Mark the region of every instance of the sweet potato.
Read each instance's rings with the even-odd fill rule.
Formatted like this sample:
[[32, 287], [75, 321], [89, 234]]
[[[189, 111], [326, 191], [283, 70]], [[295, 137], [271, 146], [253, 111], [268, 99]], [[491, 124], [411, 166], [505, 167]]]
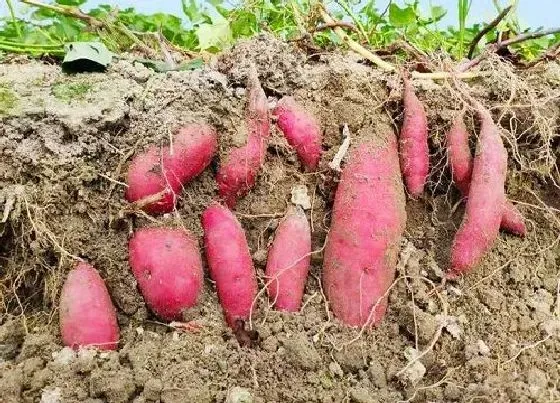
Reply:
[[194, 123], [180, 128], [174, 136], [173, 143], [170, 147], [157, 147], [151, 144], [146, 151], [135, 156], [129, 168], [127, 180], [128, 187], [125, 196], [129, 202], [137, 202], [152, 197], [156, 199], [147, 203], [143, 206], [145, 211], [151, 214], [167, 213], [173, 210], [177, 196], [183, 186], [203, 171], [209, 164], [217, 149], [217, 135], [214, 129], [207, 125]]
[[129, 263], [145, 301], [152, 311], [161, 318], [168, 321], [182, 320], [182, 313], [196, 305], [203, 283], [203, 274], [202, 263], [197, 241], [190, 233], [183, 229], [163, 228], [142, 228], [135, 232], [129, 243]]
[[464, 197], [468, 196], [469, 189], [472, 171], [472, 157], [468, 142], [469, 134], [464, 123], [464, 114], [460, 113], [454, 120], [447, 136], [447, 157], [450, 165], [453, 181]]
[[504, 186], [505, 182], [507, 165], [507, 154], [497, 128], [488, 111], [479, 106], [478, 111], [481, 122], [480, 134], [474, 159], [470, 186], [463, 221], [453, 241], [451, 261], [451, 267], [448, 277], [453, 278], [470, 270], [475, 267], [483, 256], [491, 247], [498, 235], [506, 201]]
[[208, 263], [210, 276], [215, 281], [219, 299], [224, 311], [227, 323], [234, 329], [239, 328], [239, 322], [243, 322], [249, 319], [252, 302], [255, 298], [257, 293], [257, 282], [254, 268], [244, 231], [233, 213], [227, 208], [217, 203], [213, 203], [202, 213], [202, 225], [204, 232], [204, 245]]
[[429, 170], [429, 159], [428, 136], [427, 117], [424, 107], [416, 95], [409, 79], [405, 77], [403, 98], [404, 108], [404, 118], [400, 133], [399, 143], [400, 161], [401, 168], [405, 183], [410, 196], [417, 197], [422, 194], [425, 185]]
[[64, 345], [77, 349], [83, 346], [95, 347], [104, 350], [115, 350], [118, 344], [119, 336], [119, 330], [115, 310], [104, 282], [95, 268], [84, 262], [80, 262], [69, 274], [65, 282], [61, 293], [59, 310], [60, 320], [60, 329]]
[[248, 131], [247, 144], [232, 150], [218, 172], [217, 179], [219, 194], [230, 208], [234, 207], [238, 198], [243, 197], [255, 184], [258, 172], [265, 160], [267, 144], [270, 133], [270, 121], [266, 96], [260, 84], [256, 70], [251, 69], [247, 83], [248, 99], [245, 118]]
[[394, 278], [400, 239], [406, 223], [405, 198], [399, 165], [399, 160], [396, 141], [390, 136], [386, 144], [380, 145], [372, 141], [361, 144], [350, 153], [347, 163], [343, 170], [334, 201], [331, 227], [326, 244], [323, 268], [323, 286], [334, 313], [345, 324], [353, 326], [371, 325], [379, 322], [385, 314], [387, 305], [386, 293]]
[[309, 113], [291, 97], [283, 97], [272, 112], [277, 118], [277, 124], [289, 143], [295, 150], [302, 164], [307, 171], [312, 171], [316, 169], [322, 154], [321, 141], [321, 129], [315, 118]]
[[[447, 147], [448, 161], [450, 165], [453, 179], [458, 189], [460, 190], [464, 197], [468, 197], [472, 171], [473, 160], [468, 143], [469, 134], [464, 123], [464, 116], [461, 112], [456, 118], [447, 136]], [[511, 202], [506, 200], [500, 227], [504, 230], [523, 237], [526, 233], [526, 227], [523, 216], [519, 211]]]
[[301, 305], [310, 264], [311, 244], [311, 232], [308, 220], [303, 210], [299, 207], [289, 209], [286, 215], [277, 228], [273, 244], [269, 250], [265, 274], [268, 285], [267, 289], [270, 300], [274, 302], [275, 308], [282, 311], [293, 312], [299, 311]]

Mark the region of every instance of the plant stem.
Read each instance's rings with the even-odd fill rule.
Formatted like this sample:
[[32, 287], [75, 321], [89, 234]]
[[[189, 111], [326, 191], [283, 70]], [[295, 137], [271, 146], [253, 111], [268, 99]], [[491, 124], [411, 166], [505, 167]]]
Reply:
[[512, 8], [511, 5], [501, 11], [498, 16], [479, 32], [472, 41], [469, 48], [468, 56], [469, 60], [471, 58], [477, 45], [485, 34], [487, 33], [497, 26], [501, 20], [503, 20]]
[[469, 0], [458, 0], [459, 24], [459, 57], [462, 59], [464, 55], [464, 43], [466, 24], [466, 19], [468, 15], [469, 9], [470, 7]]
[[53, 49], [55, 48], [44, 48], [20, 46], [14, 46], [10, 45], [0, 42], [0, 50], [7, 51], [5, 52], [20, 53], [38, 55], [43, 54], [47, 54], [59, 56], [63, 56], [65, 52], [63, 48]]
[[[343, 41], [347, 43], [350, 48], [385, 71], [394, 71], [395, 67], [391, 64], [386, 62], [370, 51], [366, 49], [361, 45], [348, 36], [344, 30], [339, 26], [335, 26], [337, 27], [332, 28], [336, 35]], [[335, 24], [335, 20], [328, 14], [323, 5], [319, 5], [319, 11], [324, 22], [328, 24]]]
[[20, 25], [18, 20], [17, 20], [11, 0], [6, 0], [6, 3], [9, 10], [11, 16], [12, 22], [16, 30], [16, 32], [19, 38], [22, 38], [22, 33]]
[[358, 31], [366, 42], [367, 43], [369, 44], [369, 39], [367, 34], [363, 25], [360, 21], [355, 15], [348, 4], [345, 0], [337, 0], [337, 2], [343, 9], [351, 18], [358, 29]]

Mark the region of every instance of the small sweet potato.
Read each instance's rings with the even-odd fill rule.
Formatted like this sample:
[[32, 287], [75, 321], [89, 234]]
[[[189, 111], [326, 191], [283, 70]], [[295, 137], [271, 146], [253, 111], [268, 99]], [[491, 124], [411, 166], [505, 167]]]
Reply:
[[182, 320], [182, 313], [196, 305], [203, 283], [203, 274], [202, 263], [197, 241], [190, 233], [183, 229], [163, 228], [143, 228], [136, 231], [129, 242], [129, 263], [145, 301], [152, 311], [161, 318], [168, 321]]
[[360, 144], [350, 153], [335, 195], [331, 226], [326, 243], [323, 268], [323, 286], [327, 297], [336, 317], [346, 324], [352, 326], [359, 326], [376, 324], [384, 317], [387, 305], [387, 291], [394, 279], [400, 239], [406, 225], [405, 197], [402, 182], [396, 140], [390, 135], [387, 144], [381, 145], [373, 141]]
[[116, 311], [112, 303], [107, 289], [103, 280], [95, 268], [84, 262], [80, 262], [68, 275], [63, 287], [60, 299], [59, 313], [60, 317], [60, 329], [64, 345], [77, 349], [81, 347], [94, 347], [104, 350], [115, 350], [118, 344], [119, 336], [119, 329], [116, 316]]
[[302, 164], [307, 171], [311, 171], [315, 170], [320, 160], [322, 152], [321, 143], [321, 129], [315, 118], [309, 113], [291, 97], [286, 96], [279, 101], [273, 112], [277, 119], [277, 124], [283, 133], [289, 143], [295, 150]]
[[424, 107], [416, 95], [413, 87], [408, 78], [404, 76], [404, 91], [403, 95], [404, 111], [404, 118], [400, 133], [399, 141], [400, 163], [402, 172], [407, 189], [410, 195], [414, 197], [420, 196], [423, 192], [429, 171], [429, 157], [427, 117]]
[[245, 234], [240, 224], [232, 212], [227, 208], [218, 203], [212, 203], [202, 214], [202, 225], [204, 232], [204, 244], [211, 278], [215, 281], [219, 299], [224, 311], [227, 323], [234, 329], [240, 328], [239, 322], [243, 322], [249, 319], [252, 303], [256, 296], [258, 287], [254, 268]]
[[310, 264], [311, 246], [311, 232], [308, 220], [304, 212], [300, 207], [295, 208], [291, 207], [278, 226], [273, 243], [269, 250], [265, 274], [268, 285], [267, 289], [270, 300], [274, 303], [275, 308], [282, 311], [293, 312], [299, 311], [301, 305]]
[[[465, 198], [468, 197], [472, 173], [473, 159], [468, 143], [469, 134], [464, 123], [464, 116], [462, 112], [455, 119], [447, 136], [447, 151], [448, 161], [451, 168], [452, 176], [456, 186], [461, 192]], [[510, 201], [506, 201], [500, 227], [504, 230], [523, 237], [526, 233], [526, 227], [523, 216], [515, 206]]]
[[211, 126], [194, 123], [179, 129], [174, 137], [172, 146], [166, 147], [158, 147], [151, 145], [142, 153], [136, 155], [129, 168], [127, 179], [128, 187], [125, 196], [129, 202], [138, 202], [154, 197], [147, 203], [143, 203], [143, 209], [150, 214], [170, 213], [175, 206], [177, 195], [185, 184], [201, 173], [209, 164], [217, 149], [217, 133]]
[[466, 206], [465, 214], [461, 225], [455, 236], [452, 247], [451, 268], [448, 277], [452, 278], [465, 273], [475, 267], [497, 238], [506, 202], [504, 186], [506, 177], [507, 161], [507, 154], [498, 130], [488, 111], [479, 106], [478, 111], [481, 122], [480, 134], [474, 159], [470, 186]]
[[233, 149], [220, 168], [216, 178], [220, 195], [230, 208], [234, 207], [238, 198], [243, 197], [255, 184], [258, 172], [265, 160], [267, 146], [270, 133], [270, 122], [267, 99], [258, 79], [258, 75], [256, 69], [251, 69], [247, 82], [248, 99], [245, 119], [248, 132], [246, 145]]

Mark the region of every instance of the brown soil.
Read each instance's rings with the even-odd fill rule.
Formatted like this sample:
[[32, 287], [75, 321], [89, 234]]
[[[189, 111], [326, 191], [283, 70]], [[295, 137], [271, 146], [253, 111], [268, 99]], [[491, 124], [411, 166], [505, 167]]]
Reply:
[[[392, 135], [399, 120], [399, 86], [394, 76], [382, 74], [350, 55], [332, 54], [310, 57], [272, 38], [262, 37], [240, 44], [201, 71], [158, 74], [125, 61], [116, 62], [106, 74], [63, 75], [58, 67], [32, 62], [20, 65], [0, 65], [0, 88], [15, 95], [15, 101], [0, 107], [0, 303], [0, 402], [29, 402], [350, 402], [441, 401], [546, 402], [560, 400], [560, 313], [558, 265], [560, 261], [557, 175], [560, 85], [560, 66], [551, 63], [523, 73], [494, 60], [482, 66], [492, 75], [469, 83], [471, 94], [488, 105], [501, 124], [510, 155], [508, 193], [528, 219], [530, 231], [524, 240], [504, 233], [479, 267], [459, 282], [439, 285], [448, 261], [451, 240], [463, 214], [458, 194], [451, 186], [440, 145], [450, 119], [463, 105], [453, 83], [417, 82], [418, 93], [429, 113], [433, 170], [428, 195], [407, 205], [408, 222], [400, 253], [397, 281], [391, 293], [387, 317], [377, 328], [365, 333], [342, 326], [329, 312], [320, 287], [321, 252], [314, 254], [302, 312], [293, 316], [274, 312], [262, 296], [253, 323], [261, 338], [258, 347], [242, 348], [225, 325], [212, 283], [207, 280], [201, 303], [184, 318], [202, 325], [199, 332], [179, 332], [159, 322], [146, 308], [127, 263], [127, 239], [132, 229], [149, 225], [184, 225], [200, 237], [200, 212], [216, 194], [213, 169], [209, 169], [185, 188], [176, 213], [154, 219], [141, 214], [124, 214], [123, 180], [131, 155], [149, 143], [165, 144], [172, 129], [183, 123], [203, 120], [215, 125], [221, 134], [220, 156], [243, 142], [244, 82], [250, 61], [257, 63], [264, 89], [271, 98], [292, 94], [319, 118], [324, 129], [322, 172], [304, 175], [283, 137], [274, 131], [265, 166], [254, 190], [237, 205], [236, 213], [245, 228], [260, 278], [268, 244], [296, 185], [305, 185], [314, 205], [307, 213], [313, 224], [313, 248], [320, 249], [328, 232], [334, 182], [327, 166], [341, 143], [340, 125], [348, 123], [353, 141]], [[100, 270], [115, 303], [122, 334], [118, 352], [72, 351], [62, 347], [58, 329], [57, 300], [61, 285], [77, 256], [88, 260]]]

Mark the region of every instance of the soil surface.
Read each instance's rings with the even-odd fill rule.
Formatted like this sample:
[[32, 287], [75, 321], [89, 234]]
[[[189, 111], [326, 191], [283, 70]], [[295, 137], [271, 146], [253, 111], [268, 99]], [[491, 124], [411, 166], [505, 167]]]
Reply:
[[[428, 112], [433, 170], [425, 197], [407, 200], [408, 220], [387, 315], [381, 324], [366, 332], [342, 326], [330, 313], [320, 285], [322, 254], [337, 176], [327, 167], [341, 143], [341, 125], [348, 124], [352, 143], [395, 135], [401, 120], [400, 82], [395, 75], [381, 73], [350, 54], [309, 55], [266, 36], [236, 45], [200, 71], [157, 73], [127, 61], [114, 62], [107, 73], [64, 75], [58, 66], [34, 62], [0, 65], [0, 393], [0, 402], [357, 402], [436, 401], [547, 402], [560, 400], [560, 303], [559, 297], [560, 227], [558, 175], [560, 82], [560, 65], [551, 62], [524, 73], [492, 59], [480, 67], [491, 74], [468, 83], [470, 94], [487, 105], [500, 123], [509, 155], [507, 192], [528, 220], [529, 234], [523, 239], [503, 233], [475, 271], [455, 282], [441, 283], [448, 265], [451, 241], [465, 211], [458, 192], [453, 188], [442, 151], [443, 137], [452, 118], [465, 104], [451, 82], [415, 81], [415, 87]], [[295, 189], [304, 186], [311, 201], [307, 214], [313, 225], [313, 267], [307, 283], [303, 309], [297, 315], [272, 311], [264, 294], [259, 297], [252, 325], [259, 335], [259, 344], [242, 348], [225, 324], [212, 282], [207, 279], [200, 304], [183, 318], [201, 326], [198, 330], [182, 331], [160, 322], [146, 307], [127, 262], [127, 240], [133, 230], [144, 226], [183, 225], [201, 238], [200, 213], [216, 195], [215, 169], [231, 147], [244, 143], [245, 81], [250, 63], [255, 62], [270, 103], [289, 93], [316, 115], [324, 131], [321, 171], [306, 174], [278, 130], [274, 127], [265, 165], [252, 192], [239, 202], [235, 211], [245, 229], [262, 287], [266, 250]], [[123, 183], [131, 157], [150, 143], [166, 144], [173, 129], [182, 124], [202, 120], [215, 126], [220, 134], [220, 154], [214, 165], [183, 189], [176, 213], [161, 217], [127, 213]], [[61, 285], [78, 257], [88, 260], [99, 270], [117, 307], [121, 336], [118, 352], [63, 349], [58, 329], [57, 305]], [[475, 130], [476, 123], [469, 111], [468, 128]]]

